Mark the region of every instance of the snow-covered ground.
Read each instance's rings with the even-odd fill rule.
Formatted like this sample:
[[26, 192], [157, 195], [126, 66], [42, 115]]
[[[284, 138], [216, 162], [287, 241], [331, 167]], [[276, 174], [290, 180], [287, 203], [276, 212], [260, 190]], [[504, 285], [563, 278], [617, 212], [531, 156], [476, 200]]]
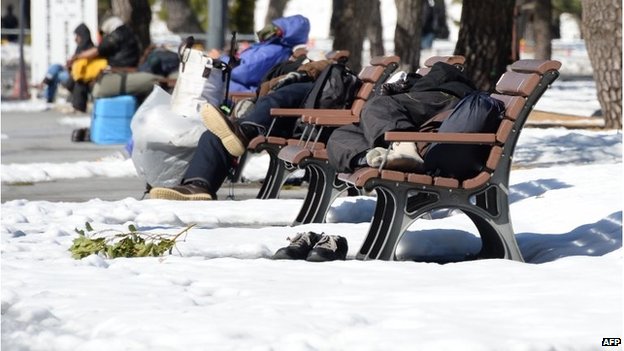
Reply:
[[[124, 199], [117, 201], [90, 200], [81, 204], [18, 200], [2, 203], [1, 249], [2, 257], [2, 348], [8, 350], [473, 350], [600, 350], [602, 338], [622, 336], [622, 186], [621, 133], [612, 133], [612, 147], [590, 149], [585, 156], [565, 163], [511, 172], [511, 215], [519, 244], [527, 263], [491, 260], [442, 265], [410, 262], [364, 262], [352, 260], [365, 235], [374, 202], [374, 197], [341, 198], [333, 205], [329, 223], [290, 227], [302, 200], [261, 200], [194, 202]], [[144, 232], [175, 234], [190, 223], [197, 223], [172, 255], [161, 258], [104, 259], [95, 255], [75, 261], [67, 251], [76, 235], [73, 228], [81, 228], [89, 221], [96, 230], [111, 229], [124, 230], [131, 222]], [[400, 255], [447, 254], [478, 250], [475, 227], [462, 214], [440, 219], [419, 221], [407, 235], [400, 250]], [[346, 236], [349, 243], [348, 261], [317, 264], [300, 261], [275, 261], [268, 259], [275, 250], [287, 244], [286, 237], [308, 230]], [[524, 143], [533, 145], [524, 157], [539, 160], [555, 160], [568, 149], [604, 143], [605, 135], [573, 132], [564, 135], [536, 129]], [[552, 144], [542, 150], [540, 140]]]

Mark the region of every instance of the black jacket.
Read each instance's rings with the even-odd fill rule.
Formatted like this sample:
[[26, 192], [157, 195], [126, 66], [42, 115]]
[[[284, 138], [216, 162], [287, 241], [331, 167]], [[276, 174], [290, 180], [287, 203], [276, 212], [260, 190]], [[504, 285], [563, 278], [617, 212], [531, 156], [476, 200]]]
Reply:
[[140, 49], [138, 40], [130, 27], [124, 24], [113, 31], [108, 35], [104, 36], [102, 42], [98, 47], [99, 54], [108, 59], [108, 64], [112, 67], [135, 67], [138, 65], [140, 57]]
[[419, 78], [409, 90], [409, 92], [436, 91], [441, 91], [452, 95], [459, 98], [462, 98], [476, 89], [472, 81], [461, 71], [457, 67], [441, 62], [439, 62], [434, 64], [428, 74]]

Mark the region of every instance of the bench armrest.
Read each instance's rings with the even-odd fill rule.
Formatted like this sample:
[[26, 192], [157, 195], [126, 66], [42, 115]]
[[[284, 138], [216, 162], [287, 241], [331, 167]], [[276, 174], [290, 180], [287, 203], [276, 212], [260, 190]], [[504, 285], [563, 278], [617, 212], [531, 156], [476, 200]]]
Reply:
[[250, 92], [230, 92], [228, 97], [236, 103], [237, 102], [246, 98], [254, 98], [256, 95], [256, 93]]
[[354, 123], [359, 123], [359, 117], [352, 115], [344, 116], [330, 115], [325, 116], [305, 116], [305, 119], [310, 123], [315, 125], [337, 127], [347, 125]]
[[384, 138], [386, 141], [393, 142], [434, 142], [458, 144], [481, 144], [494, 145], [496, 142], [496, 134], [492, 133], [441, 133], [419, 132], [386, 132]]
[[272, 117], [282, 116], [291, 117], [300, 117], [304, 115], [312, 116], [328, 114], [344, 116], [347, 115], [351, 115], [351, 110], [327, 109], [313, 109], [291, 108], [272, 108], [270, 111]]

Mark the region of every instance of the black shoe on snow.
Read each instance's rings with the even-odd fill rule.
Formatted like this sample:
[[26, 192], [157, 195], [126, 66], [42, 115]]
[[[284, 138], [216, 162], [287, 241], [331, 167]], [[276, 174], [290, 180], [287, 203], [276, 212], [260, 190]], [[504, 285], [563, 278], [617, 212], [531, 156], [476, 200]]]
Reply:
[[316, 244], [309, 253], [306, 259], [307, 261], [316, 262], [321, 262], [337, 260], [345, 260], [348, 249], [347, 241], [345, 237], [334, 235], [322, 235], [321, 239]]
[[298, 233], [293, 239], [287, 238], [291, 242], [288, 246], [278, 249], [272, 258], [275, 259], [286, 259], [295, 260], [300, 259], [302, 260], [307, 258], [310, 251], [321, 238], [323, 235], [312, 232], [308, 232], [306, 233]]

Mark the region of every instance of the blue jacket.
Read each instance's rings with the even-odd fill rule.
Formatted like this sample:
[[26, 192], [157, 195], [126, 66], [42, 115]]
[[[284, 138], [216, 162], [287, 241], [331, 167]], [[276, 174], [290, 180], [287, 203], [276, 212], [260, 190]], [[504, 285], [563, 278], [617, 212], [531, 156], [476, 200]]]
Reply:
[[305, 44], [308, 40], [308, 36], [310, 28], [309, 20], [305, 17], [300, 15], [294, 15], [294, 16], [279, 18], [271, 22], [282, 30], [283, 36], [273, 38], [264, 42], [256, 43], [241, 53], [240, 58], [240, 65], [234, 68], [232, 72], [230, 86], [230, 91], [235, 92], [255, 92], [261, 82], [261, 79], [270, 68], [279, 63], [286, 60], [291, 55], [293, 47], [300, 44]]

